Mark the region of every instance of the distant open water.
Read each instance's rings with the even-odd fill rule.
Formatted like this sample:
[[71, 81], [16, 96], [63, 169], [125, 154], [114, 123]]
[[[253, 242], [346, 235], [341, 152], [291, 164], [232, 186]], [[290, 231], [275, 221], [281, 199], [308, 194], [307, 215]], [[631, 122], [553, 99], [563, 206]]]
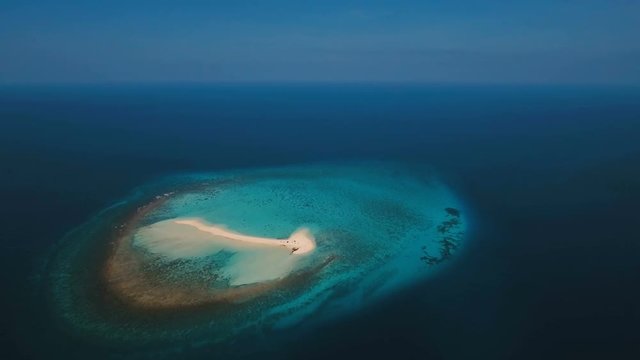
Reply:
[[[2, 296], [0, 300], [2, 358], [77, 358], [92, 352], [92, 345], [66, 336], [51, 323], [34, 274], [51, 247], [62, 235], [139, 185], [167, 173], [350, 159], [388, 159], [430, 164], [439, 170], [475, 213], [470, 242], [448, 270], [366, 312], [303, 337], [298, 345], [257, 355], [260, 359], [275, 358], [455, 358], [640, 358], [640, 231], [640, 88], [323, 85], [215, 86], [129, 86], [2, 87], [0, 93], [0, 220]], [[214, 358], [217, 354], [201, 349], [188, 352], [194, 358]]]

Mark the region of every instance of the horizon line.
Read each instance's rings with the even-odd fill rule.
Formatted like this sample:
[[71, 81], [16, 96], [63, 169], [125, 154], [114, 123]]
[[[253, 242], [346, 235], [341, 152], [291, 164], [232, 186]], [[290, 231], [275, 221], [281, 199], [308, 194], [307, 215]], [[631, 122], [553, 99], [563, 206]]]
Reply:
[[302, 80], [264, 81], [197, 81], [189, 80], [167, 81], [157, 80], [135, 81], [12, 81], [6, 82], [0, 81], [0, 87], [68, 87], [101, 86], [106, 87], [117, 86], [193, 86], [302, 86], [306, 85], [323, 86], [341, 85], [348, 86], [407, 86], [460, 87], [464, 86], [472, 87], [590, 87], [640, 88], [640, 83], [612, 82], [508, 82], [475, 82], [451, 81], [447, 82], [427, 81], [384, 81], [366, 80], [360, 81]]

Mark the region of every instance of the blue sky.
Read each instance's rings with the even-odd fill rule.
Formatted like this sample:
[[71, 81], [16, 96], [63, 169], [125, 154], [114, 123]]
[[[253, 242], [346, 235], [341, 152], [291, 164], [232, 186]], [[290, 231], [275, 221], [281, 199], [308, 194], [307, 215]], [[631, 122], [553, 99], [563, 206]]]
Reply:
[[577, 83], [640, 84], [640, 0], [571, 0], [503, 1], [489, 0], [355, 1], [351, 0], [229, 1], [94, 1], [56, 1], [0, 0], [0, 83], [38, 82], [278, 82], [301, 81], [354, 82], [517, 83]]

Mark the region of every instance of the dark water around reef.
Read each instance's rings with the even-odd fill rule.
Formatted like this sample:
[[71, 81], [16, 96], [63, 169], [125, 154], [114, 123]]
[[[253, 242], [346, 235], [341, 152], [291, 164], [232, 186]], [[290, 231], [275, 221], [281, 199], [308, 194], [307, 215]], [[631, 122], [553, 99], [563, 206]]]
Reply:
[[[59, 332], [48, 317], [46, 303], [38, 293], [36, 269], [54, 242], [96, 212], [128, 194], [130, 189], [168, 173], [311, 162], [321, 160], [388, 159], [423, 163], [435, 166], [474, 211], [472, 238], [453, 266], [430, 280], [405, 291], [367, 311], [300, 338], [299, 343], [258, 355], [259, 359], [303, 358], [476, 358], [640, 358], [640, 102], [640, 88], [372, 86], [243, 86], [1, 87], [0, 91], [0, 226], [2, 276], [0, 357], [70, 358], [99, 353], [90, 345]], [[200, 350], [193, 358], [216, 358], [217, 353]]]

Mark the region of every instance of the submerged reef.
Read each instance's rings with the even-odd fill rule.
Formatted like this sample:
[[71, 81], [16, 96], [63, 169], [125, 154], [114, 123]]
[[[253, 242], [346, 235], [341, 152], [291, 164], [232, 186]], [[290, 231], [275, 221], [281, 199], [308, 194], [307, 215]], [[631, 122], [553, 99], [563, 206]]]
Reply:
[[424, 255], [420, 258], [431, 266], [439, 264], [446, 260], [450, 259], [459, 246], [465, 232], [461, 229], [462, 225], [460, 218], [460, 210], [453, 208], [446, 208], [444, 209], [447, 214], [447, 219], [443, 221], [437, 226], [437, 230], [440, 235], [439, 245], [440, 245], [439, 251], [437, 256], [431, 255], [427, 249], [427, 245], [422, 247]]
[[464, 240], [465, 222], [459, 201], [449, 188], [429, 172], [386, 164], [316, 165], [172, 176], [137, 189], [130, 197], [103, 211], [71, 232], [55, 247], [44, 277], [55, 316], [66, 330], [111, 345], [171, 344], [187, 342], [193, 344], [230, 343], [239, 337], [263, 337], [274, 331], [284, 332], [295, 327], [312, 327], [323, 321], [334, 321], [433, 273], [436, 266], [453, 256]]

